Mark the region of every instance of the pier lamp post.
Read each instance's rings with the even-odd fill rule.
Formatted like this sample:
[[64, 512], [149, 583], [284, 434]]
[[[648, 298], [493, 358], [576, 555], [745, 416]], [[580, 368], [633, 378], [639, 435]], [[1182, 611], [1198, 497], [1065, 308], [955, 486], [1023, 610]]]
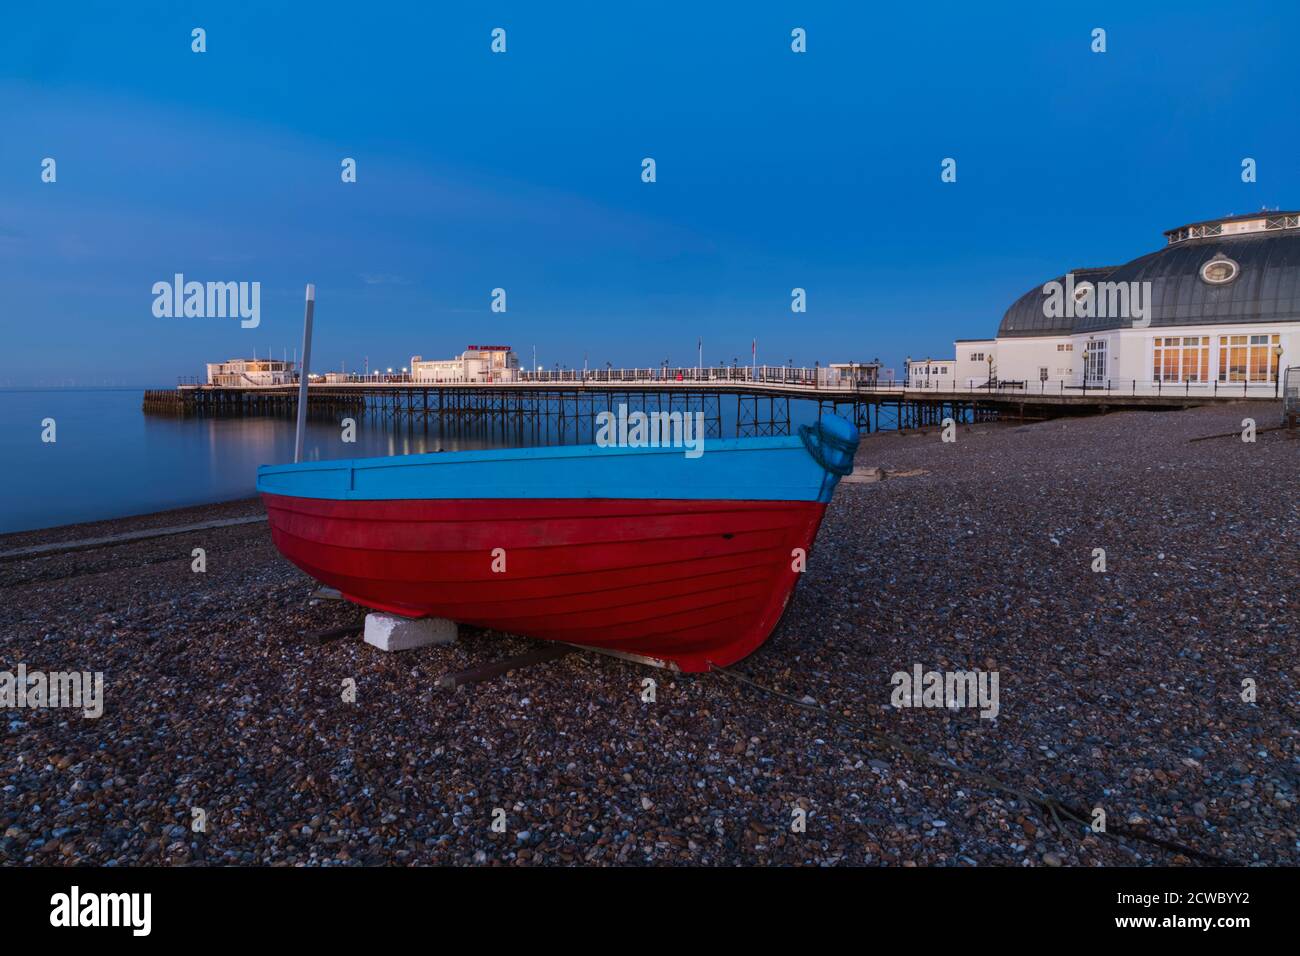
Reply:
[[305, 306], [302, 357], [302, 363], [299, 382], [296, 417], [294, 463], [302, 461], [306, 424], [306, 416], [308, 400], [308, 389], [315, 291], [314, 282], [305, 287]]
[[988, 375], [987, 384], [990, 391], [991, 391], [993, 387], [992, 383], [993, 375], [993, 361], [994, 361], [992, 353], [989, 353], [987, 357], [988, 371]]
[[1281, 358], [1284, 351], [1283, 347], [1280, 343], [1273, 346], [1273, 352], [1275, 359], [1274, 381], [1275, 385], [1275, 398], [1279, 397], [1280, 370]]

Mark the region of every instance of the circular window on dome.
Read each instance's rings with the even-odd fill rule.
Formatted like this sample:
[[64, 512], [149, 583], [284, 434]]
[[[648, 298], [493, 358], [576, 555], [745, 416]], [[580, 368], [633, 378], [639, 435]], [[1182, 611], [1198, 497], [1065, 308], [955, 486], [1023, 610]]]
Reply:
[[1093, 293], [1093, 286], [1091, 282], [1084, 281], [1075, 284], [1073, 296], [1076, 302], [1081, 302]]
[[1239, 265], [1233, 260], [1225, 257], [1219, 256], [1208, 261], [1202, 266], [1200, 274], [1203, 281], [1213, 285], [1222, 285], [1232, 282], [1237, 276], [1239, 272]]

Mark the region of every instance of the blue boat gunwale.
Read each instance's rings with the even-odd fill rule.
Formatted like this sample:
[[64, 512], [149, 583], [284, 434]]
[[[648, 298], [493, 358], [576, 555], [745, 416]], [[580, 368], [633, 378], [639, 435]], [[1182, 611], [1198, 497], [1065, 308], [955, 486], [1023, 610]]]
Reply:
[[[719, 439], [707, 442], [698, 456], [679, 445], [644, 446], [550, 445], [323, 460], [258, 467], [258, 493], [310, 499], [342, 501], [543, 498], [808, 501], [828, 502], [843, 470], [859, 440], [855, 426], [838, 417], [829, 430], [802, 428], [799, 436]], [[776, 454], [769, 463], [753, 463], [752, 455]], [[838, 451], [825, 446], [827, 438], [838, 443]], [[535, 462], [537, 471], [525, 467]]]
[[487, 449], [450, 452], [431, 452], [408, 455], [377, 456], [364, 458], [324, 459], [294, 463], [266, 464], [258, 466], [258, 475], [350, 468], [377, 469], [391, 467], [408, 467], [429, 463], [447, 464], [538, 459], [619, 455], [674, 454], [697, 462], [713, 451], [733, 452], [746, 451], [786, 450], [802, 447], [801, 439], [795, 436], [775, 436], [771, 437], [707, 440], [703, 446], [703, 454], [693, 459], [686, 455], [686, 449], [680, 446], [641, 447], [584, 445], [562, 446], [525, 446], [501, 449]]

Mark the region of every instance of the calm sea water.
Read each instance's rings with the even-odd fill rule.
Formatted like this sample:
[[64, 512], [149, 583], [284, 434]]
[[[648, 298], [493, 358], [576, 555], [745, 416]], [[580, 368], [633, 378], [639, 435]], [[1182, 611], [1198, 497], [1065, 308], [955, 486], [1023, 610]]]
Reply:
[[[33, 529], [254, 496], [258, 464], [292, 461], [295, 423], [287, 418], [184, 418], [143, 414], [141, 389], [45, 389], [0, 391], [0, 532]], [[487, 447], [495, 442], [388, 426], [369, 417], [358, 420], [356, 444], [343, 445], [337, 423], [311, 420], [304, 443], [304, 456], [311, 459], [383, 456]], [[55, 419], [56, 442], [42, 442], [42, 419]]]
[[[137, 514], [254, 496], [258, 464], [292, 461], [295, 422], [288, 418], [183, 418], [143, 413], [141, 389], [0, 389], [0, 533]], [[527, 436], [468, 437], [386, 423], [371, 417], [359, 417], [355, 444], [342, 444], [339, 424], [324, 420], [309, 421], [304, 454], [312, 460], [396, 455], [529, 444]], [[800, 422], [815, 418], [815, 405], [791, 402], [791, 418]], [[42, 442], [42, 420], [55, 419], [56, 442]], [[727, 433], [733, 431], [735, 405], [721, 411]]]

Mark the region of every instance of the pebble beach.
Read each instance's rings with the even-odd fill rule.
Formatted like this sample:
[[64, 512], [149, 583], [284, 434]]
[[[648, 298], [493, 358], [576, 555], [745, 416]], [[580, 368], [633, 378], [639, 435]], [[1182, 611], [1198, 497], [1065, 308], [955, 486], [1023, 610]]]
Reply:
[[[1064, 866], [1202, 865], [1188, 853], [1053, 820], [1014, 789], [1101, 811], [1112, 826], [1242, 865], [1300, 863], [1300, 495], [1300, 441], [1281, 432], [1189, 442], [1198, 437], [1278, 424], [1277, 403], [1247, 402], [1175, 412], [1135, 411], [1039, 422], [962, 425], [950, 444], [934, 429], [865, 436], [856, 461], [885, 480], [840, 484], [786, 615], [766, 645], [731, 669], [806, 706], [712, 674], [683, 675], [584, 651], [455, 690], [437, 687], [439, 676], [535, 649], [531, 640], [463, 627], [458, 643], [387, 655], [360, 640], [361, 607], [312, 597], [318, 586], [277, 554], [265, 523], [248, 523], [74, 551], [0, 559], [0, 670], [104, 672], [104, 715], [89, 719], [72, 710], [5, 709], [0, 716], [0, 863], [33, 865], [729, 865]], [[999, 712], [892, 706], [892, 676], [922, 669], [997, 672]], [[0, 551], [260, 514], [258, 500], [0, 536]], [[877, 743], [883, 735], [1008, 786], [1002, 790]], [[359, 634], [319, 645], [310, 635], [354, 623]], [[206, 570], [192, 571], [192, 549], [205, 549]]]

